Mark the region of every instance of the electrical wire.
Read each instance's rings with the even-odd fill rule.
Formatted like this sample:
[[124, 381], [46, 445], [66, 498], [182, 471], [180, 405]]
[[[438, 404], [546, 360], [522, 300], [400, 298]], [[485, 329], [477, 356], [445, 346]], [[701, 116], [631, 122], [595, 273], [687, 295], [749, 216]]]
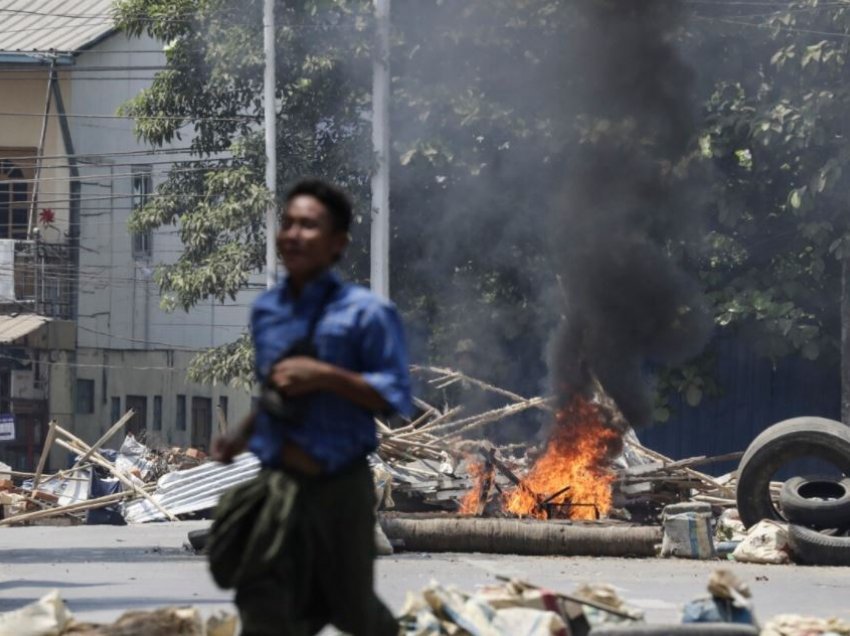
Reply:
[[701, 20], [719, 22], [739, 26], [796, 33], [806, 34], [845, 39], [850, 39], [850, 33], [846, 33], [830, 31], [824, 31], [792, 27], [780, 24], [754, 23], [741, 20], [734, 20], [730, 18], [726, 18], [710, 16], [701, 16], [697, 15], [693, 18]]
[[69, 113], [33, 113], [11, 112], [0, 112], [0, 117], [75, 118], [88, 119], [166, 121], [174, 120], [179, 121], [186, 120], [190, 123], [201, 121], [226, 121], [231, 122], [258, 121], [262, 120], [262, 115], [248, 115], [224, 117], [213, 116], [208, 117], [189, 114], [180, 116], [138, 115], [116, 115]]

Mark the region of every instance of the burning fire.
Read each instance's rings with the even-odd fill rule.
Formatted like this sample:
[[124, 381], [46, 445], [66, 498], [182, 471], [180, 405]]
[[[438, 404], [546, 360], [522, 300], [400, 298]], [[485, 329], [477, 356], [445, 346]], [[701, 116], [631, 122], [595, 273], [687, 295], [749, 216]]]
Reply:
[[547, 518], [547, 512], [540, 502], [569, 486], [569, 490], [549, 502], [555, 504], [572, 503], [568, 516], [573, 519], [595, 519], [597, 510], [600, 517], [608, 514], [612, 505], [611, 484], [615, 476], [608, 465], [612, 452], [620, 443], [620, 433], [605, 425], [605, 419], [599, 406], [578, 396], [556, 415], [557, 423], [543, 455], [537, 460], [518, 488], [504, 494], [504, 510], [522, 516]]
[[486, 481], [486, 470], [483, 462], [475, 461], [470, 457], [467, 457], [467, 469], [470, 477], [473, 481], [473, 486], [464, 496], [459, 505], [459, 513], [462, 515], [472, 515], [476, 514], [481, 498], [483, 489]]

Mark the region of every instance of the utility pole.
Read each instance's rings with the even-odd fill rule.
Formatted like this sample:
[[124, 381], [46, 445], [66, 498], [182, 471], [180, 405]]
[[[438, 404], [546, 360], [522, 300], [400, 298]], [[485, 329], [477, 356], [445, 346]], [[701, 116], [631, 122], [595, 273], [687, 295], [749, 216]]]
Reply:
[[264, 84], [264, 114], [266, 157], [266, 188], [274, 195], [266, 210], [266, 284], [269, 289], [275, 285], [277, 262], [276, 253], [277, 207], [276, 185], [277, 179], [276, 150], [276, 89], [274, 0], [264, 0], [263, 25], [265, 63]]
[[842, 278], [840, 306], [841, 324], [841, 420], [846, 425], [850, 425], [850, 312], [850, 275], [850, 257], [845, 256], [842, 260]]
[[373, 71], [373, 92], [372, 139], [376, 165], [371, 181], [372, 200], [371, 221], [370, 281], [372, 290], [385, 297], [390, 296], [389, 273], [390, 249], [390, 149], [389, 111], [390, 89], [389, 40], [390, 18], [390, 0], [374, 0], [375, 7], [376, 31]]

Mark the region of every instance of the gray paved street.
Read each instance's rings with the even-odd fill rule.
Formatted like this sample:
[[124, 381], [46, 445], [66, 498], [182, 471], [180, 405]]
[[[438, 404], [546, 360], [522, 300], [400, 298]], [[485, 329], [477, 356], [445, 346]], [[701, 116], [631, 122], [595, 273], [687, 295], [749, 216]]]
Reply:
[[[112, 620], [126, 609], [149, 608], [171, 604], [195, 604], [207, 612], [220, 608], [232, 610], [228, 593], [218, 590], [209, 578], [203, 559], [181, 549], [187, 532], [205, 524], [186, 522], [125, 527], [37, 527], [0, 529], [0, 611], [14, 609], [57, 587], [78, 617], [98, 621]], [[679, 604], [703, 593], [709, 573], [720, 564], [713, 562], [500, 556], [476, 554], [406, 554], [380, 559], [377, 570], [379, 592], [394, 609], [400, 608], [407, 590], [417, 590], [433, 579], [467, 589], [493, 581], [493, 573], [522, 577], [552, 589], [568, 592], [583, 582], [606, 582], [617, 586], [622, 596], [644, 609], [651, 621], [675, 620]], [[753, 587], [757, 613], [761, 620], [782, 612], [803, 612], [822, 616], [835, 615], [850, 621], [850, 578], [846, 569], [728, 564]]]

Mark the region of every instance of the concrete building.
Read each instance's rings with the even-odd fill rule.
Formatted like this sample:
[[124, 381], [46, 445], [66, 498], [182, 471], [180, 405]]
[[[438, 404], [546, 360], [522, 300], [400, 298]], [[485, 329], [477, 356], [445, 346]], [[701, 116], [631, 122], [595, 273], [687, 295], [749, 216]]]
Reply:
[[[157, 264], [177, 260], [182, 247], [175, 227], [135, 236], [126, 226], [133, 208], [144, 203], [171, 169], [180, 169], [191, 135], [169, 148], [153, 149], [137, 142], [131, 119], [117, 115], [118, 107], [146, 87], [165, 62], [161, 44], [149, 38], [131, 39], [113, 29], [110, 0], [0, 0], [0, 248], [0, 331], [0, 459], [18, 468], [30, 468], [39, 456], [49, 417], [88, 440], [94, 440], [130, 407], [138, 413], [127, 428], [155, 443], [208, 447], [218, 421], [215, 407], [222, 406], [228, 420], [236, 420], [250, 409], [251, 397], [244, 389], [188, 383], [185, 370], [196, 352], [232, 341], [245, 330], [252, 293], [241, 294], [234, 303], [205, 303], [188, 312], [163, 312], [158, 288], [151, 276]], [[4, 420], [14, 420], [15, 438], [3, 441]], [[65, 464], [65, 452], [54, 451], [51, 464]]]

